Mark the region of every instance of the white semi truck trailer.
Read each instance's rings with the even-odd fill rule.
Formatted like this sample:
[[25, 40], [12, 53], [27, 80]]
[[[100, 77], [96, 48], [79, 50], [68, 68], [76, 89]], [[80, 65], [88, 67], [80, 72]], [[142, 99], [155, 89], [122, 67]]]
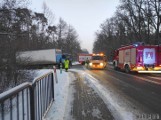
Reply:
[[54, 65], [59, 64], [60, 60], [62, 57], [62, 51], [59, 49], [46, 49], [42, 50], [37, 50], [27, 51], [17, 52], [16, 59], [17, 63], [21, 65], [31, 65], [29, 66], [34, 65]]

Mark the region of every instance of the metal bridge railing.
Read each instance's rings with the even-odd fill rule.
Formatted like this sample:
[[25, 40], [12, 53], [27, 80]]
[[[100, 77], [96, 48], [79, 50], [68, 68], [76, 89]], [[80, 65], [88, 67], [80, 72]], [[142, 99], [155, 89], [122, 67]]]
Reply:
[[54, 81], [53, 72], [50, 72], [36, 79], [32, 82], [26, 82], [1, 94], [0, 95], [0, 120], [42, 120], [43, 116], [44, 117], [51, 105], [54, 100]]

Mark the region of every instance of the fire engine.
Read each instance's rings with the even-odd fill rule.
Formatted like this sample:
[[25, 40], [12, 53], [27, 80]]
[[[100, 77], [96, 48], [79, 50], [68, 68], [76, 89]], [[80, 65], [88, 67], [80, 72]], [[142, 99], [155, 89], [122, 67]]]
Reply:
[[98, 54], [93, 54], [91, 60], [89, 62], [89, 68], [94, 69], [102, 69], [106, 68], [107, 64], [107, 59], [106, 55], [105, 55], [102, 53]]
[[131, 71], [136, 71], [140, 73], [161, 73], [161, 46], [157, 45], [145, 45], [145, 44], [141, 42], [142, 43], [137, 43], [129, 45], [123, 46], [120, 48], [116, 50], [115, 49], [113, 64], [115, 70], [120, 69], [121, 69], [128, 73]]
[[88, 54], [82, 53], [83, 54], [78, 54], [78, 58], [79, 64], [80, 62], [83, 66], [88, 58], [89, 61], [90, 60], [92, 56], [92, 54]]

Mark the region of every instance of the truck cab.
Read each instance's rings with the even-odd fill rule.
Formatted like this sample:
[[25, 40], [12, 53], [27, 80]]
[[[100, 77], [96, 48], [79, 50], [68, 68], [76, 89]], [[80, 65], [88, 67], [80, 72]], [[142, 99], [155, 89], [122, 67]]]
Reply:
[[100, 53], [102, 54], [93, 54], [91, 60], [89, 62], [89, 68], [92, 69], [102, 69], [106, 68], [107, 64], [107, 58], [104, 54]]

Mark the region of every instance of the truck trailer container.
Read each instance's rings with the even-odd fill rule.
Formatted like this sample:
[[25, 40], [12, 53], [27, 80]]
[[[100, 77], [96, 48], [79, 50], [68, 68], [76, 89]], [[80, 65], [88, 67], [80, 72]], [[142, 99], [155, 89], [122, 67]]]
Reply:
[[61, 59], [62, 55], [62, 53], [60, 49], [45, 49], [43, 50], [37, 50], [27, 51], [17, 52], [16, 59], [17, 63], [21, 64], [22, 65], [50, 65], [59, 64], [59, 60]]

